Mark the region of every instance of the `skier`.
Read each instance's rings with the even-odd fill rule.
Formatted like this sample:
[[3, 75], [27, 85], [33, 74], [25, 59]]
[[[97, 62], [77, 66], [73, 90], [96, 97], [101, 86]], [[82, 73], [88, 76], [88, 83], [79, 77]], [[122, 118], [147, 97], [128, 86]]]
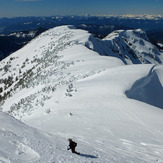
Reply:
[[69, 142], [69, 147], [68, 145], [67, 150], [70, 150], [71, 148], [72, 153], [75, 153], [79, 155], [81, 153], [79, 153], [75, 151], [75, 147], [77, 146], [77, 143], [73, 141], [71, 141], [73, 140], [69, 138], [68, 140]]

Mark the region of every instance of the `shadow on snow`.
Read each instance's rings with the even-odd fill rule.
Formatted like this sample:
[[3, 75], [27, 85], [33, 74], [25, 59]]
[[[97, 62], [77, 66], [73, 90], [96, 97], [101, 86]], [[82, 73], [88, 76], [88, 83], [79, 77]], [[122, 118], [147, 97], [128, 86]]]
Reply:
[[94, 158], [94, 159], [99, 157], [93, 155], [85, 154], [80, 153], [80, 156], [88, 158]]

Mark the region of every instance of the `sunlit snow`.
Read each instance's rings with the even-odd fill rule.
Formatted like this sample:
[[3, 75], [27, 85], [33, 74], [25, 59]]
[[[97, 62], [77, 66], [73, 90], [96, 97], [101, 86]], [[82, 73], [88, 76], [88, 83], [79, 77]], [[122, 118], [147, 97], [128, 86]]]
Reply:
[[[1, 144], [0, 149], [0, 162], [9, 163], [31, 162], [34, 163], [82, 163], [86, 162], [95, 163], [149, 163], [163, 163], [163, 103], [162, 99], [163, 91], [163, 67], [160, 63], [162, 62], [162, 53], [152, 45], [149, 49], [150, 44], [145, 35], [141, 30], [132, 31], [119, 31], [111, 34], [103, 40], [95, 38], [86, 31], [76, 29], [72, 26], [62, 26], [46, 31], [27, 45], [0, 62], [0, 74], [1, 78], [0, 87], [3, 91], [1, 93], [1, 108], [3, 112], [0, 112], [0, 140]], [[147, 63], [151, 62], [151, 64], [133, 64], [137, 60], [127, 52], [126, 57], [121, 49], [121, 44], [125, 49], [129, 43], [133, 48], [134, 44], [135, 39], [135, 53], [138, 53], [137, 58], [138, 63]], [[76, 149], [82, 155], [76, 155], [67, 150], [68, 143], [67, 138], [71, 138], [79, 144]], [[119, 36], [123, 33], [126, 38]], [[149, 51], [151, 55], [146, 55]], [[117, 54], [121, 51], [122, 55]]]

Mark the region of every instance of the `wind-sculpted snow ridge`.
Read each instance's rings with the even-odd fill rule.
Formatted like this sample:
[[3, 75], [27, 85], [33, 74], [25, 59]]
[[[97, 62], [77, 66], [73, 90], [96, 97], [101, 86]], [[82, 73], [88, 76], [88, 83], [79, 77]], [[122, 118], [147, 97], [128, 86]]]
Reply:
[[130, 98], [132, 98], [155, 106], [163, 109], [163, 99], [162, 101], [163, 93], [163, 75], [162, 70], [163, 72], [163, 66], [161, 65], [159, 66], [153, 66], [148, 75], [147, 76], [142, 78], [135, 82], [131, 89], [127, 91], [126, 90], [126, 95]]
[[[90, 162], [135, 163], [142, 162], [146, 163], [163, 162], [163, 110], [161, 109], [162, 103], [160, 96], [162, 96], [162, 86], [163, 66], [159, 65], [157, 61], [146, 56], [146, 60], [150, 61], [158, 64], [132, 64], [135, 62], [140, 63], [139, 57], [134, 59], [121, 55], [114, 50], [127, 46], [121, 39], [126, 35], [130, 43], [133, 38], [141, 34], [144, 43], [147, 44], [144, 40], [148, 41], [144, 33], [138, 30], [136, 34], [132, 31], [121, 31], [112, 34], [104, 40], [96, 39], [86, 31], [76, 29], [72, 26], [61, 26], [45, 32], [36, 38], [23, 48], [12, 54], [7, 58], [0, 62], [0, 86], [1, 110], [9, 114], [22, 121], [18, 121], [3, 113], [0, 116], [1, 124], [0, 136], [2, 137], [0, 151], [0, 161], [5, 162], [31, 162], [63, 163]], [[77, 156], [66, 150], [68, 143], [66, 138], [71, 138], [78, 143], [76, 150], [82, 154]], [[143, 95], [147, 97], [147, 101], [141, 100], [142, 96], [138, 92], [157, 86], [157, 92], [153, 93], [151, 88], [151, 97], [146, 91]], [[151, 98], [156, 104], [159, 96], [159, 106], [148, 102]], [[139, 52], [142, 46], [139, 46], [136, 40], [135, 46]], [[137, 99], [133, 100], [133, 94], [139, 95]], [[118, 36], [122, 32], [123, 37]], [[114, 45], [116, 45], [115, 49], [111, 49]], [[119, 43], [114, 40], [121, 40]], [[161, 54], [158, 55], [161, 61]], [[26, 124], [32, 127], [28, 127], [24, 124]], [[126, 97], [131, 95], [131, 98]]]

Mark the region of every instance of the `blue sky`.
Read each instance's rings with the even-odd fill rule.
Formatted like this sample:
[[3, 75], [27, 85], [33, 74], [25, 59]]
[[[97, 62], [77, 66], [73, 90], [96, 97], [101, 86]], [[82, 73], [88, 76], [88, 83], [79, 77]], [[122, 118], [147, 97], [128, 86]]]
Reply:
[[163, 0], [0, 0], [0, 17], [5, 17], [26, 16], [42, 16], [63, 15], [83, 15], [88, 14], [95, 15], [112, 14], [116, 15], [129, 14], [162, 14], [163, 16]]

